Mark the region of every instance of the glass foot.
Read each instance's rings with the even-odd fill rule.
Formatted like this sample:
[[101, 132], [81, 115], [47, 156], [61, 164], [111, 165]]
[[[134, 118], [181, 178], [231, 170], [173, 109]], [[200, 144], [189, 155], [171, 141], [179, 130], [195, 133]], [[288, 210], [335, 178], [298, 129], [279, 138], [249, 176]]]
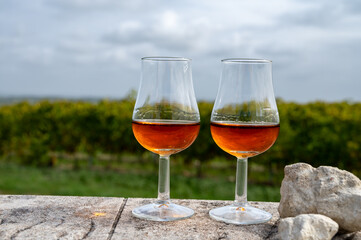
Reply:
[[272, 218], [271, 214], [267, 212], [253, 207], [247, 204], [248, 205], [240, 206], [230, 205], [214, 209], [209, 212], [210, 217], [218, 221], [221, 221], [227, 223], [239, 225], [255, 224], [259, 223], [263, 223], [268, 221]]
[[155, 221], [174, 221], [188, 218], [192, 216], [193, 216], [194, 212], [192, 209], [172, 203], [168, 201], [167, 202], [161, 203], [153, 203], [138, 207], [132, 210], [132, 214], [136, 217], [143, 219]]

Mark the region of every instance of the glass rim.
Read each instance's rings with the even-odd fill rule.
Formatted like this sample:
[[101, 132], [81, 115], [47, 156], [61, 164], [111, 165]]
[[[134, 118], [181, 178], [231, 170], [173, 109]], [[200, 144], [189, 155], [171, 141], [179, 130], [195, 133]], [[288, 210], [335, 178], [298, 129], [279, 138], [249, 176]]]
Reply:
[[151, 56], [149, 57], [142, 57], [141, 60], [144, 61], [191, 61], [191, 59], [190, 58], [178, 57], [159, 56]]
[[261, 63], [259, 64], [265, 63], [263, 64], [268, 63], [272, 63], [272, 61], [270, 60], [264, 59], [248, 58], [229, 58], [225, 59], [222, 59], [221, 62], [230, 63], [256, 63], [254, 64]]

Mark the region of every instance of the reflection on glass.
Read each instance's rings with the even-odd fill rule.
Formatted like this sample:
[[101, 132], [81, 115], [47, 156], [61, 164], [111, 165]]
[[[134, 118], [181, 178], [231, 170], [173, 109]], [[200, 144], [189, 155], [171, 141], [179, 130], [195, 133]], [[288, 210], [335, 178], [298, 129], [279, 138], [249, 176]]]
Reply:
[[186, 207], [175, 204], [170, 201], [169, 180], [169, 156], [185, 149], [191, 145], [197, 137], [200, 127], [200, 118], [193, 87], [191, 71], [191, 63], [189, 59], [184, 58], [162, 57], [147, 57], [142, 59], [142, 70], [141, 81], [136, 102], [133, 113], [133, 121], [132, 126], [135, 137], [140, 144], [146, 149], [159, 155], [158, 199], [153, 203], [135, 208], [132, 212], [134, 216], [145, 219], [157, 221], [172, 221], [187, 218], [193, 215], [194, 211]]
[[211, 119], [211, 133], [214, 140], [221, 149], [237, 158], [236, 184], [235, 193], [235, 200], [233, 204], [228, 206], [212, 209], [209, 213], [212, 218], [216, 220], [234, 224], [252, 224], [266, 222], [273, 216], [269, 213], [251, 206], [247, 203], [247, 163], [249, 157], [253, 157], [266, 151], [273, 145], [277, 138], [280, 129], [278, 111], [273, 91], [272, 78], [271, 62], [267, 60], [247, 59], [226, 59], [222, 61], [222, 70], [221, 79], [217, 96], [213, 109]]

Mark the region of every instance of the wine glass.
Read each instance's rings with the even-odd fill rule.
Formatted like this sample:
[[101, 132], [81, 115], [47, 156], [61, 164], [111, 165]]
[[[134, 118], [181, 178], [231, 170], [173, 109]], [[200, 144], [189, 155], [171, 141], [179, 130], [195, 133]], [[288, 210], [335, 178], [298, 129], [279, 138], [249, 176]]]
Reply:
[[150, 151], [159, 155], [158, 197], [156, 201], [150, 204], [138, 207], [132, 210], [133, 215], [139, 218], [156, 221], [170, 221], [184, 219], [190, 217], [194, 214], [193, 210], [186, 207], [175, 204], [170, 201], [169, 181], [169, 159], [170, 155], [180, 152], [190, 146], [194, 141], [199, 133], [200, 125], [200, 116], [193, 88], [191, 68], [191, 60], [186, 58], [176, 57], [145, 57], [141, 59], [142, 67], [141, 81], [133, 113], [132, 122], [132, 128], [136, 139], [143, 147]]
[[211, 133], [214, 140], [221, 149], [237, 158], [236, 184], [235, 191], [235, 200], [232, 205], [212, 209], [209, 213], [213, 219], [233, 224], [253, 224], [267, 222], [273, 216], [269, 213], [251, 206], [247, 203], [247, 164], [248, 158], [262, 153], [269, 149], [275, 142], [279, 133], [279, 116], [273, 90], [272, 79], [272, 62], [268, 60], [258, 59], [250, 59], [234, 58], [222, 60], [222, 73], [216, 100], [212, 111], [211, 120]]

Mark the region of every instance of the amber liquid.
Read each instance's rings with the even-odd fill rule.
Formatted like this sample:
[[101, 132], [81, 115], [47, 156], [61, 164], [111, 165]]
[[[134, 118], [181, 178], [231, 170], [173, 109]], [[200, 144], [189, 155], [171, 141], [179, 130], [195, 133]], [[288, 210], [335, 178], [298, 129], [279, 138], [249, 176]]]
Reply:
[[200, 122], [176, 121], [161, 121], [157, 122], [144, 120], [145, 121], [133, 121], [132, 126], [133, 132], [138, 142], [145, 148], [151, 151], [160, 155], [170, 155], [181, 151], [185, 149], [191, 145], [196, 138], [199, 132], [200, 126]]
[[240, 124], [217, 122], [211, 122], [211, 133], [214, 140], [219, 147], [223, 150], [230, 154], [239, 158], [246, 158], [254, 156], [259, 154], [269, 149], [273, 145], [276, 140], [279, 133], [280, 124], [264, 125]]

